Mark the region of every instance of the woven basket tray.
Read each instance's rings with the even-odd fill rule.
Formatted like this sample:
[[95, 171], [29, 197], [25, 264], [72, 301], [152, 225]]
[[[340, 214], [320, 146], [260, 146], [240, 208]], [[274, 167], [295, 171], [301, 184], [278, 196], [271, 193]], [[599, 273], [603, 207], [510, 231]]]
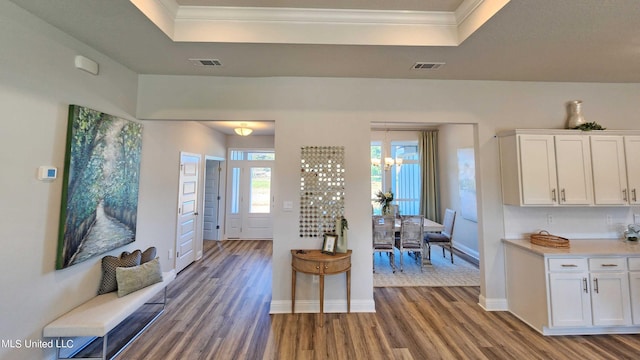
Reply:
[[549, 234], [547, 231], [543, 230], [536, 234], [530, 234], [530, 242], [533, 244], [546, 247], [559, 248], [570, 248], [570, 243], [568, 239], [561, 237]]

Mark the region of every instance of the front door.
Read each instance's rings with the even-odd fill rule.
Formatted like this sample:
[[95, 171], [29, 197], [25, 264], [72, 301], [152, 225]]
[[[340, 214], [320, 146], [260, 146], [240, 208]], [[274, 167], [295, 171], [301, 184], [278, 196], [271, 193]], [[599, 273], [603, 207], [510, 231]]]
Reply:
[[190, 264], [195, 261], [196, 251], [195, 247], [197, 239], [198, 199], [198, 182], [201, 156], [197, 154], [181, 153], [179, 188], [179, 201], [176, 243], [176, 272], [180, 271]]
[[272, 206], [271, 185], [273, 158], [273, 151], [249, 151], [233, 150], [228, 165], [228, 203], [225, 230], [227, 239], [271, 239], [273, 234], [271, 210]]

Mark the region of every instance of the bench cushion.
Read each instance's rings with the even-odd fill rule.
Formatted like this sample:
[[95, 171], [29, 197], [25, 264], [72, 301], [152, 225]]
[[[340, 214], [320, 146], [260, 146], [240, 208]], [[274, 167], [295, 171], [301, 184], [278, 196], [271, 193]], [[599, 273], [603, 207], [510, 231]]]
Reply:
[[163, 273], [163, 281], [144, 288], [128, 295], [119, 298], [116, 292], [99, 295], [73, 309], [47, 325], [43, 330], [43, 337], [65, 337], [92, 336], [103, 337], [125, 319], [162, 290], [175, 278], [175, 270]]

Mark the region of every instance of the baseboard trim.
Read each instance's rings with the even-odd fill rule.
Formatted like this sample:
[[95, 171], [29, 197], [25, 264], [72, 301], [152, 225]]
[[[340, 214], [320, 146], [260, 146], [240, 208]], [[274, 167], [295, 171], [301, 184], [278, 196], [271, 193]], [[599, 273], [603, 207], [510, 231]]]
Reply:
[[454, 242], [453, 241], [452, 245], [454, 248], [454, 250], [456, 250], [474, 259], [476, 263], [479, 262], [479, 252], [475, 250], [458, 243]]
[[487, 299], [482, 295], [480, 295], [478, 305], [482, 307], [486, 311], [508, 311], [508, 303], [506, 298]]

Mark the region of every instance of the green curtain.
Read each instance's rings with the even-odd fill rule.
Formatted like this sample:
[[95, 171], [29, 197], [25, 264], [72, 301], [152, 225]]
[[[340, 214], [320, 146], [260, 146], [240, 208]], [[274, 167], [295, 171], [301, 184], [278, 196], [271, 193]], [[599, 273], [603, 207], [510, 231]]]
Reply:
[[422, 172], [421, 183], [420, 209], [422, 214], [427, 218], [440, 223], [440, 206], [439, 181], [437, 152], [438, 146], [438, 130], [428, 130], [422, 132], [419, 137], [419, 143], [418, 143], [420, 163]]

